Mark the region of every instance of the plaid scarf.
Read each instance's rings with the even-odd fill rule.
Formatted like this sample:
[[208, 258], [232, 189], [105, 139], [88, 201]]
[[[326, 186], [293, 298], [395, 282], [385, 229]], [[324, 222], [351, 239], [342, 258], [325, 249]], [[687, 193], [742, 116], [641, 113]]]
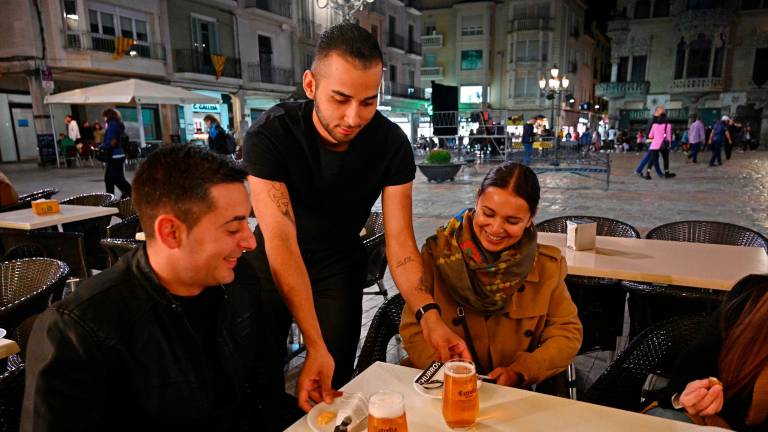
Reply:
[[428, 239], [427, 244], [436, 260], [436, 266], [450, 293], [457, 302], [478, 312], [486, 314], [494, 314], [503, 311], [511, 301], [511, 293], [522, 284], [533, 267], [537, 253], [537, 235], [534, 228], [527, 228], [519, 241], [503, 252], [496, 258], [483, 249], [473, 232], [474, 209], [464, 209], [444, 226], [438, 229], [435, 236]]

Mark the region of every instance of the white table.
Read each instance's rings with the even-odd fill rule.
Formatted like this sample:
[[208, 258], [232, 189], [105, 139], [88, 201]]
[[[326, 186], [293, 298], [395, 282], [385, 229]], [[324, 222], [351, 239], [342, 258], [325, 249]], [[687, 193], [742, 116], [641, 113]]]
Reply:
[[0, 338], [0, 359], [8, 357], [13, 354], [19, 353], [20, 349], [15, 341], [3, 338]]
[[763, 248], [682, 242], [597, 236], [596, 241], [596, 250], [576, 251], [566, 248], [566, 234], [539, 232], [538, 243], [559, 247], [567, 261], [569, 275], [589, 276], [722, 290], [730, 290], [735, 282], [750, 273], [768, 273], [768, 256]]
[[113, 207], [103, 207], [70, 205], [60, 205], [61, 213], [42, 216], [36, 215], [32, 209], [22, 209], [4, 213], [0, 213], [0, 228], [7, 228], [25, 230], [30, 230], [48, 227], [70, 222], [72, 222], [110, 215], [118, 214], [118, 209]]
[[[472, 430], [477, 432], [488, 431], [552, 431], [587, 432], [614, 431], [629, 432], [666, 431], [673, 432], [713, 430], [723, 429], [705, 428], [693, 425], [571, 400], [487, 383], [480, 388], [480, 409], [478, 422]], [[341, 389], [345, 391], [362, 393], [368, 396], [379, 390], [395, 390], [405, 395], [406, 415], [410, 432], [429, 431], [449, 431], [442, 418], [441, 400], [427, 398], [417, 393], [412, 386], [412, 381], [419, 371], [411, 368], [377, 362]], [[286, 430], [292, 432], [311, 431], [305, 416]]]

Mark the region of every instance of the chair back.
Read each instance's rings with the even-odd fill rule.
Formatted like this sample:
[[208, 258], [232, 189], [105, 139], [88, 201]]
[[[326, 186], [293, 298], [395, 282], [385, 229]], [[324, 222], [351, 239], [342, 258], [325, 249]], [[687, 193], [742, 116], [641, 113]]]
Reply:
[[401, 315], [404, 307], [404, 300], [400, 294], [396, 294], [384, 302], [377, 311], [373, 318], [359, 355], [355, 369], [355, 375], [360, 374], [372, 364], [377, 361], [381, 361], [386, 362], [387, 348], [391, 339], [399, 333], [399, 328], [401, 319]]
[[[361, 238], [363, 241], [367, 256], [367, 274], [364, 289], [380, 283], [383, 279], [386, 272], [387, 264], [385, 235], [384, 233], [383, 216], [381, 212], [371, 212], [365, 226], [365, 233]], [[386, 297], [387, 291], [381, 289], [377, 292], [372, 292], [368, 294], [379, 294]]]
[[752, 229], [729, 223], [713, 221], [695, 221], [684, 221], [674, 222], [658, 226], [649, 231], [645, 238], [661, 240], [716, 244], [753, 247], [762, 247], [768, 254], [768, 238]]
[[0, 376], [0, 432], [15, 432], [19, 431], [22, 405], [25, 385], [25, 369], [23, 365], [20, 367], [8, 370]]
[[117, 201], [113, 204], [118, 210], [118, 217], [122, 219], [127, 219], [128, 217], [136, 215], [136, 212], [132, 205], [132, 201], [130, 197], [126, 197]]
[[73, 276], [83, 279], [89, 278], [90, 274], [85, 261], [85, 250], [83, 240], [83, 234], [79, 233], [53, 232], [10, 230], [0, 231], [0, 250], [4, 261], [15, 259], [36, 257], [56, 259], [66, 263]]
[[0, 263], [0, 322], [0, 326], [6, 329], [14, 329], [26, 319], [33, 315], [43, 312], [47, 306], [49, 298], [54, 291], [62, 291], [69, 269], [65, 263], [57, 260], [45, 258], [30, 258]]
[[121, 257], [134, 249], [144, 243], [144, 242], [136, 240], [120, 238], [105, 238], [100, 241], [100, 245], [107, 253], [109, 261], [109, 266], [114, 266]]
[[133, 215], [127, 217], [121, 221], [111, 225], [106, 228], [106, 238], [115, 239], [126, 239], [131, 240], [135, 239], [136, 234], [141, 231], [139, 219], [137, 215]]
[[[106, 228], [110, 224], [112, 216], [108, 215], [74, 222], [65, 223], [61, 224], [65, 232], [83, 233], [86, 256], [86, 261], [89, 268], [97, 269], [101, 270], [107, 267], [108, 260], [106, 254], [99, 244], [99, 241], [106, 236]], [[109, 193], [93, 193], [75, 196], [62, 201], [61, 204], [78, 205], [100, 207], [107, 207], [112, 206], [115, 201], [114, 195]]]
[[579, 216], [571, 215], [552, 218], [536, 224], [537, 231], [555, 233], [567, 233], [567, 221], [578, 219], [589, 219], [594, 220], [597, 224], [597, 230], [596, 235], [601, 236], [631, 238], [641, 238], [639, 231], [630, 224], [614, 219], [595, 216]]
[[653, 373], [669, 377], [678, 358], [700, 335], [707, 315], [695, 314], [676, 317], [653, 326], [645, 330], [632, 340], [624, 351], [607, 368], [584, 394], [581, 401], [637, 412], [641, 409], [641, 392], [648, 375]]
[[60, 204], [74, 205], [89, 206], [104, 207], [108, 206], [116, 201], [115, 195], [108, 193], [90, 193], [88, 194], [83, 194], [70, 197], [61, 201]]
[[31, 208], [31, 202], [40, 199], [49, 199], [60, 191], [55, 187], [53, 188], [47, 188], [19, 196], [17, 203], [11, 204], [0, 208], [0, 212], [10, 211], [27, 208]]

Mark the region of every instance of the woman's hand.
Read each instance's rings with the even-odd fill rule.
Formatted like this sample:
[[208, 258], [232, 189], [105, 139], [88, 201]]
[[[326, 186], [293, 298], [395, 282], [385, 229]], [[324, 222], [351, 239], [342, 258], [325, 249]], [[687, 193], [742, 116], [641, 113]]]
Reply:
[[498, 367], [491, 371], [488, 375], [489, 378], [496, 380], [496, 384], [512, 387], [518, 387], [522, 382], [522, 378], [519, 373], [515, 372], [508, 367]]
[[702, 417], [715, 415], [721, 411], [724, 401], [723, 386], [718, 384], [710, 386], [710, 379], [703, 379], [690, 382], [680, 396], [679, 401], [689, 414], [702, 416]]

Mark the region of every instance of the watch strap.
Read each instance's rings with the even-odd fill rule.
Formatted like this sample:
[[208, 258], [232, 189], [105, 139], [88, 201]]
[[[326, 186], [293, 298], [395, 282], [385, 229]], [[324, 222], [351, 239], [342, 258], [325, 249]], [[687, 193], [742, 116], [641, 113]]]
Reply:
[[423, 317], [425, 313], [431, 310], [437, 310], [439, 314], [441, 314], [441, 310], [439, 305], [437, 303], [431, 302], [433, 303], [428, 303], [419, 308], [415, 313], [415, 316], [417, 323], [421, 323], [420, 322]]

